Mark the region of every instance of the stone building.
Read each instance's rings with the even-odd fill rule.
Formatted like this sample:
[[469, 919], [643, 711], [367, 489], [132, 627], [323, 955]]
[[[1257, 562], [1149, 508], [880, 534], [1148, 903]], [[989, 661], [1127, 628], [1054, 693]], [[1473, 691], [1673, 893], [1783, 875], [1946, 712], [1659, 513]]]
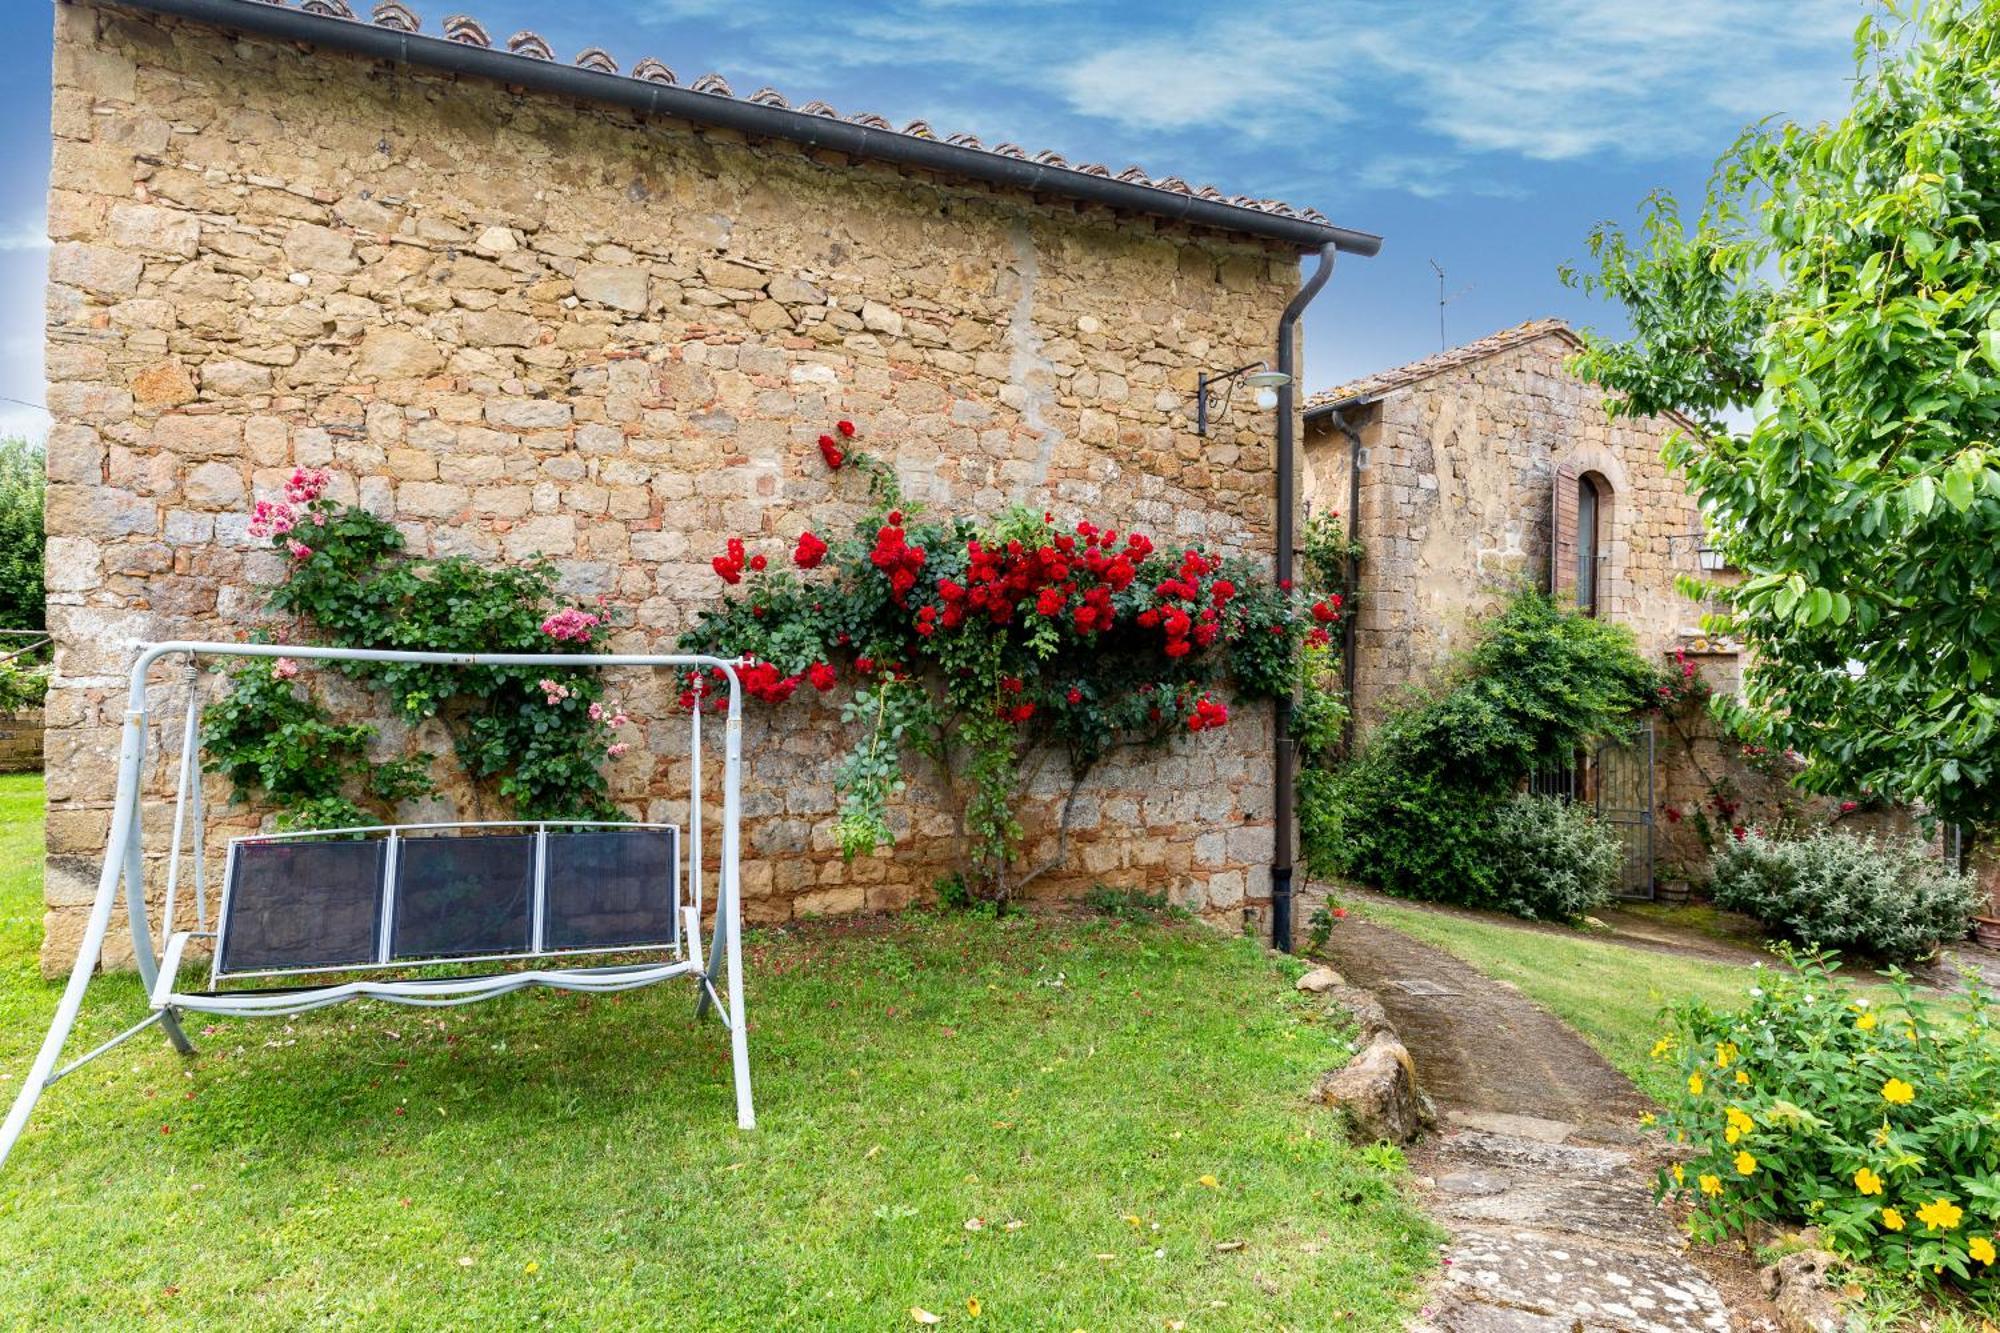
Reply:
[[[844, 530], [860, 508], [819, 463], [812, 441], [835, 417], [852, 419], [917, 499], [970, 513], [1023, 499], [1069, 520], [1094, 512], [1167, 539], [1268, 556], [1274, 541], [1273, 415], [1241, 405], [1198, 441], [1192, 414], [1197, 373], [1269, 357], [1280, 314], [1299, 287], [1301, 254], [1375, 244], [1308, 211], [958, 137], [757, 92], [740, 99], [714, 74], [684, 85], [657, 59], [619, 68], [596, 48], [564, 65], [530, 32], [497, 48], [473, 19], [446, 18], [441, 37], [393, 0], [358, 18], [343, 0], [194, 5], [178, 0], [64, 0], [57, 4], [48, 319], [48, 609], [59, 650], [48, 705], [48, 960], [71, 953], [103, 848], [129, 644], [139, 639], [240, 637], [258, 626], [275, 555], [245, 534], [247, 511], [301, 464], [329, 469], [336, 494], [394, 519], [416, 552], [555, 558], [570, 591], [607, 595], [624, 614], [614, 648], [661, 651], [722, 591], [707, 562], [732, 534], [782, 550], [805, 528]], [[1070, 865], [1047, 889], [1142, 881], [1215, 915], [1255, 911], [1269, 893], [1273, 811], [1270, 718], [1248, 712], [1233, 726], [1095, 775], [1075, 814]], [[747, 734], [745, 913], [755, 921], [908, 903], [956, 858], [956, 819], [936, 774], [915, 773], [894, 853], [844, 864], [832, 847], [830, 761], [844, 743], [837, 714], [803, 699], [753, 715]], [[614, 767], [615, 792], [633, 811], [670, 819], [668, 737], [651, 733]], [[1053, 774], [1024, 807], [1031, 861], [1050, 849]], [[664, 682], [624, 687], [633, 715], [658, 729], [674, 708]], [[212, 841], [258, 826], [211, 781]]]
[[[1697, 503], [1660, 457], [1669, 435], [1687, 424], [1671, 418], [1610, 418], [1601, 391], [1565, 366], [1582, 342], [1559, 320], [1539, 320], [1307, 398], [1304, 495], [1311, 511], [1340, 513], [1362, 548], [1353, 636], [1351, 693], [1358, 735], [1364, 737], [1402, 691], [1430, 680], [1467, 643], [1475, 626], [1522, 586], [1556, 591], [1633, 630], [1641, 653], [1664, 665], [1683, 653], [1717, 691], [1737, 690], [1742, 674], [1735, 646], [1700, 632], [1701, 607], [1677, 591], [1676, 578], [1703, 573], [1707, 551]], [[1739, 824], [1784, 818], [1868, 817], [1867, 812], [1801, 800], [1764, 756], [1748, 763], [1703, 714], [1655, 718], [1651, 756], [1616, 748], [1575, 774], [1584, 794], [1626, 823], [1633, 854], [1627, 883], [1642, 887], [1650, 864], [1671, 881], [1705, 860], [1703, 843]]]

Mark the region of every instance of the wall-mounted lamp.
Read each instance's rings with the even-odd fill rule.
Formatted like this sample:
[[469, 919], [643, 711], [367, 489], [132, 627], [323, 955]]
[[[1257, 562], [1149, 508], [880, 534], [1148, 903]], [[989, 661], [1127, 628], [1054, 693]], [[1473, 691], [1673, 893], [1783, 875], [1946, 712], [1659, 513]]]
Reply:
[[1210, 393], [1214, 386], [1227, 384], [1222, 403], [1214, 414], [1219, 418], [1227, 412], [1237, 379], [1257, 389], [1255, 401], [1259, 409], [1268, 410], [1276, 405], [1278, 388], [1290, 383], [1292, 377], [1285, 373], [1271, 369], [1266, 361], [1257, 361], [1221, 374], [1212, 375], [1203, 370], [1198, 377], [1197, 400], [1197, 436], [1206, 437], [1210, 415]]

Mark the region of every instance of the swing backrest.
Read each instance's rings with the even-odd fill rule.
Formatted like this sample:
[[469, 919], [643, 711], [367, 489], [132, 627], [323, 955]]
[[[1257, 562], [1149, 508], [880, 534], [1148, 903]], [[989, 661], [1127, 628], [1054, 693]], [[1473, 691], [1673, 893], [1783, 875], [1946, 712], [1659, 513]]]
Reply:
[[682, 949], [679, 831], [671, 825], [531, 824], [400, 825], [238, 838], [229, 845], [215, 955], [215, 976], [253, 976], [665, 948]]

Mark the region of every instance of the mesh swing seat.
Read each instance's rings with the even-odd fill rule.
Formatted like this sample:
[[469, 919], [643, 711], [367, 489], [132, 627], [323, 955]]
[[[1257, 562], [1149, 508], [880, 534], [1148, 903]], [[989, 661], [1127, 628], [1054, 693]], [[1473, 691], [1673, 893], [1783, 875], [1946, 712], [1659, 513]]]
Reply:
[[[106, 861], [75, 967], [47, 1037], [0, 1133], [0, 1162], [4, 1162], [46, 1087], [155, 1024], [184, 1055], [194, 1053], [178, 1019], [185, 1012], [228, 1017], [285, 1017], [357, 999], [430, 1007], [460, 1006], [534, 987], [611, 994], [687, 977], [697, 986], [697, 1017], [713, 1011], [730, 1033], [738, 1125], [754, 1129], [740, 963], [740, 849], [741, 695], [734, 662], [694, 655], [449, 654], [259, 645], [167, 643], [143, 646], [133, 670]], [[199, 656], [409, 662], [477, 666], [714, 668], [728, 678], [721, 847], [711, 937], [703, 949], [703, 759], [700, 708], [690, 716], [688, 825], [559, 820], [394, 824], [241, 836], [227, 842], [215, 924], [207, 923], [207, 860], [198, 758]], [[169, 654], [185, 657], [188, 694], [158, 954], [147, 921], [141, 800], [147, 739], [148, 668]], [[122, 885], [137, 966], [150, 1000], [147, 1018], [58, 1069]], [[198, 940], [210, 946], [207, 988], [180, 989], [186, 951]], [[192, 864], [196, 929], [173, 930], [184, 859]]]

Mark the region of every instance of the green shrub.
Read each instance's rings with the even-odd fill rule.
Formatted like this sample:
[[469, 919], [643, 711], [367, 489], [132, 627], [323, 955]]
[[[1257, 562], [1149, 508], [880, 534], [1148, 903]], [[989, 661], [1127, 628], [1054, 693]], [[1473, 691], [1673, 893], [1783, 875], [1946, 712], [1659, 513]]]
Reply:
[[1852, 951], [1901, 962], [1930, 956], [1941, 941], [1962, 938], [1984, 899], [1971, 876], [1954, 873], [1914, 838], [1878, 838], [1825, 829], [1801, 840], [1778, 841], [1751, 832], [1736, 840], [1726, 840], [1712, 860], [1711, 892], [1717, 905], [1754, 916], [1775, 933], [1810, 947]]
[[41, 447], [20, 439], [0, 440], [0, 629], [37, 629], [45, 626], [44, 553], [45, 460]]
[[1494, 902], [1499, 873], [1489, 838], [1493, 809], [1501, 800], [1447, 787], [1432, 775], [1413, 775], [1371, 750], [1301, 790], [1301, 840], [1307, 868], [1314, 876], [1351, 878], [1399, 896], [1485, 907]]
[[[1561, 607], [1546, 596], [1527, 591], [1484, 627], [1479, 639], [1434, 692], [1390, 713], [1375, 730], [1361, 754], [1333, 772], [1302, 774], [1298, 788], [1301, 841], [1307, 867], [1313, 874], [1346, 876], [1403, 896], [1568, 920], [1602, 901], [1593, 868], [1603, 862], [1605, 838], [1580, 812], [1560, 817], [1515, 809], [1511, 798], [1527, 774], [1538, 768], [1568, 762], [1581, 743], [1620, 732], [1656, 696], [1660, 675], [1635, 651], [1629, 631]], [[1528, 838], [1539, 851], [1516, 855], [1510, 844]], [[1554, 865], [1528, 861], [1527, 855], [1559, 856]], [[1499, 825], [1504, 811], [1516, 833], [1504, 836]]]
[[1975, 985], [1957, 1013], [1918, 1001], [1901, 973], [1892, 977], [1893, 1001], [1873, 1003], [1845, 983], [1822, 956], [1787, 957], [1795, 971], [1770, 970], [1742, 1010], [1724, 1015], [1696, 1000], [1672, 1010], [1672, 1030], [1653, 1050], [1656, 1059], [1677, 1061], [1682, 1080], [1662, 1113], [1663, 1126], [1691, 1155], [1661, 1173], [1657, 1189], [1692, 1203], [1695, 1235], [1707, 1241], [1745, 1232], [1758, 1223], [1814, 1224], [1828, 1248], [1858, 1263], [1932, 1287], [1948, 1278], [1978, 1294], [2000, 1293], [1995, 1231], [2000, 1217], [2000, 1051], [1990, 999]]
[[22, 666], [23, 658], [10, 663], [0, 663], [0, 712], [12, 712], [42, 707], [46, 694], [49, 680], [49, 667], [45, 664], [38, 666]]
[[1493, 906], [1524, 918], [1571, 922], [1608, 902], [1615, 891], [1625, 853], [1620, 838], [1585, 806], [1556, 799], [1523, 794], [1497, 808], [1490, 837], [1497, 871]]

